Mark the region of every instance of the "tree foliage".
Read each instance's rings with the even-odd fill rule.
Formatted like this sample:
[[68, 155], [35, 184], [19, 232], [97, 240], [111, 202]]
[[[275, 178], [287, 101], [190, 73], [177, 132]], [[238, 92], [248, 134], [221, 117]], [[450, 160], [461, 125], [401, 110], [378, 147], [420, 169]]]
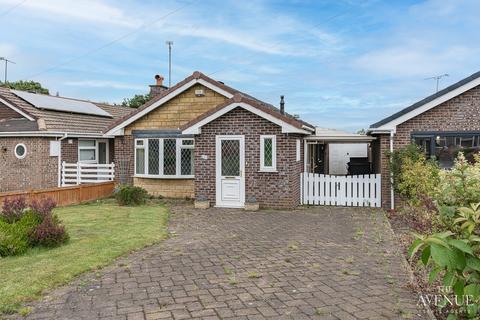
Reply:
[[122, 106], [127, 107], [134, 108], [138, 108], [144, 104], [151, 99], [151, 95], [149, 94], [136, 94], [138, 95], [134, 95], [134, 97], [130, 98], [125, 98], [122, 103]]
[[2, 82], [1, 85], [9, 88], [12, 89], [24, 91], [32, 91], [38, 93], [45, 94], [49, 94], [49, 90], [48, 89], [43, 87], [39, 82], [31, 81], [25, 81], [21, 80], [19, 81], [11, 82], [7, 81], [6, 84]]

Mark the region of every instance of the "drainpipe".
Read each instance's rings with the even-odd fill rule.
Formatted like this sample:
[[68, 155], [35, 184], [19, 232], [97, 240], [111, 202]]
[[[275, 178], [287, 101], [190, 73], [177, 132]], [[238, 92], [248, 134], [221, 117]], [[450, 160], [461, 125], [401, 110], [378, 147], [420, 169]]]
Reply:
[[58, 187], [61, 187], [61, 176], [62, 158], [62, 154], [61, 156], [62, 150], [62, 145], [61, 147], [62, 140], [66, 139], [68, 137], [68, 133], [64, 133], [63, 137], [62, 137], [56, 141], [60, 141], [59, 146], [58, 164]]
[[[395, 206], [394, 205], [394, 192], [393, 171], [392, 173], [390, 169], [390, 196], [391, 204], [390, 208], [393, 210]], [[394, 132], [392, 129], [390, 132], [390, 153], [393, 153], [394, 149], [393, 145], [394, 137]], [[391, 159], [390, 160], [391, 162]]]

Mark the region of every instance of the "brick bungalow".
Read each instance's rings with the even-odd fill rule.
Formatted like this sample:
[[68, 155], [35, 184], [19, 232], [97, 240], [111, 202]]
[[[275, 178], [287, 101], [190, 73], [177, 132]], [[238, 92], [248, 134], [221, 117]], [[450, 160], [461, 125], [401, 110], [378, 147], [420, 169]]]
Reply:
[[0, 88], [0, 192], [57, 187], [61, 184], [60, 177], [61, 162], [109, 163], [113, 161], [114, 155], [113, 138], [104, 135], [102, 131], [116, 119], [130, 113], [133, 109], [85, 101]]
[[193, 74], [169, 89], [161, 92], [149, 102], [134, 112], [112, 124], [105, 134], [115, 136], [115, 157], [117, 181], [143, 187], [151, 194], [173, 197], [201, 198], [208, 199], [212, 205], [231, 207], [243, 207], [246, 201], [254, 199], [264, 207], [294, 207], [300, 203], [300, 174], [303, 169], [303, 138], [315, 132], [314, 127], [284, 112], [283, 108], [279, 109], [214, 80], [199, 72]]
[[395, 196], [390, 184], [389, 160], [385, 152], [399, 149], [413, 142], [420, 146], [428, 157], [433, 156], [438, 160], [441, 167], [448, 168], [452, 166], [454, 158], [459, 151], [463, 151], [467, 157], [480, 150], [480, 71], [390, 116], [371, 125], [368, 131], [370, 135], [377, 138], [373, 143], [375, 172], [382, 172], [382, 203], [384, 208], [394, 208]]

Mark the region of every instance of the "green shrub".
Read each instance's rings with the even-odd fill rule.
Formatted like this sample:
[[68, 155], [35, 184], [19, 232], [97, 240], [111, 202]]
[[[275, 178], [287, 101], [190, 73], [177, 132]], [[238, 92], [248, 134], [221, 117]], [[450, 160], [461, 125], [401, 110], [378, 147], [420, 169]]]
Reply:
[[30, 210], [25, 212], [21, 219], [18, 221], [13, 223], [9, 223], [0, 220], [0, 256], [6, 256], [22, 254], [30, 247], [29, 234], [35, 227], [41, 223], [41, 220], [37, 214]]
[[480, 157], [477, 153], [475, 156], [475, 161], [473, 164], [466, 160], [466, 159], [461, 151], [455, 160], [454, 166], [451, 171], [440, 171], [440, 180], [437, 189], [436, 199], [439, 205], [456, 206], [467, 206], [471, 203], [476, 203], [480, 202]]
[[[477, 314], [480, 309], [480, 260], [478, 256], [480, 239], [479, 235], [480, 217], [480, 202], [466, 207], [462, 207], [454, 212], [452, 222], [445, 232], [436, 233], [431, 235], [417, 235], [409, 250], [410, 259], [419, 252], [421, 264], [430, 268], [429, 280], [431, 284], [438, 276], [442, 276], [442, 283], [445, 288], [451, 288], [452, 292], [446, 292], [459, 297], [470, 297], [469, 304], [451, 305], [447, 300], [441, 301], [438, 306], [441, 310], [448, 306], [449, 319], [466, 318], [478, 319]], [[457, 230], [456, 234], [449, 230]]]
[[390, 165], [390, 169], [392, 173], [394, 182], [394, 189], [399, 195], [411, 205], [416, 206], [420, 205], [426, 199], [430, 199], [436, 195], [436, 188], [439, 182], [440, 169], [434, 160], [427, 160], [425, 156], [421, 151], [417, 145], [412, 144], [388, 154], [391, 158]]
[[116, 193], [115, 197], [119, 205], [124, 206], [131, 206], [145, 204], [148, 194], [146, 190], [140, 187], [134, 186], [121, 186]]

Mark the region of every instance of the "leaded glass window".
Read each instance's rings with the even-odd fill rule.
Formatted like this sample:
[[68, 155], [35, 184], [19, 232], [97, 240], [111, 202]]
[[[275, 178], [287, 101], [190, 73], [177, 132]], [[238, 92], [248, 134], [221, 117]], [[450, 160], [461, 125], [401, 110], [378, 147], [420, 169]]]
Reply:
[[240, 176], [240, 140], [221, 140], [221, 154], [222, 176]]
[[276, 171], [276, 137], [273, 135], [264, 135], [266, 136], [261, 136], [260, 141], [260, 171]]

